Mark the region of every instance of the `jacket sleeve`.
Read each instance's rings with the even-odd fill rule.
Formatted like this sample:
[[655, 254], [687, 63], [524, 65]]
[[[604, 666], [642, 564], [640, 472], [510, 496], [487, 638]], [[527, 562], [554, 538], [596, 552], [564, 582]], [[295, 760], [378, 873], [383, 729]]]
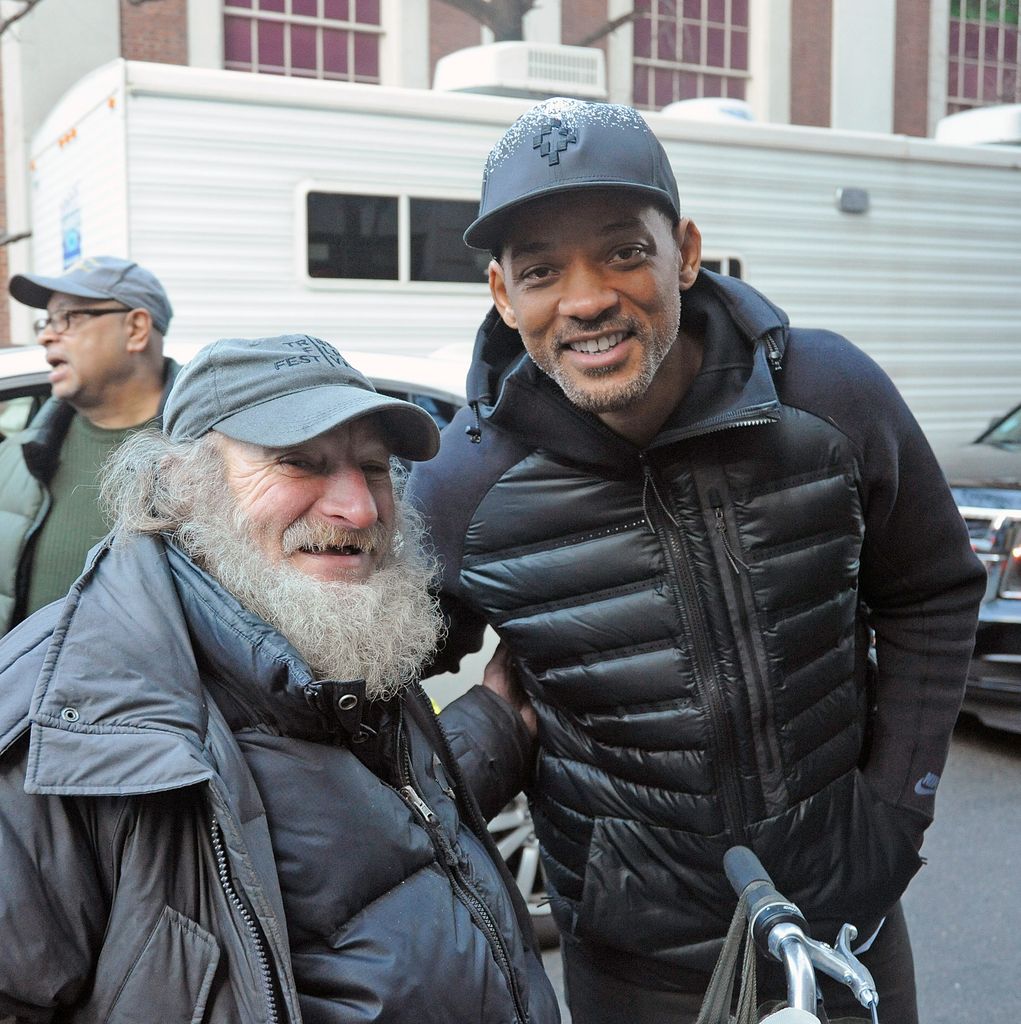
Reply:
[[44, 1022], [59, 1018], [88, 994], [104, 932], [107, 901], [93, 855], [94, 845], [88, 819], [92, 811], [88, 802], [53, 796], [27, 795], [23, 789], [29, 735], [25, 733], [0, 756], [0, 860], [3, 874], [0, 883], [0, 932], [3, 936], [4, 953], [0, 960], [0, 1019], [11, 1015], [19, 1021]]
[[974, 639], [979, 605], [985, 589], [985, 572], [972, 550], [966, 528], [938, 464], [921, 429], [888, 376], [868, 357], [844, 341], [828, 352], [824, 338], [821, 374], [815, 385], [826, 395], [830, 421], [843, 430], [857, 447], [865, 525], [859, 580], [860, 591], [875, 638], [878, 669], [871, 742], [863, 771], [875, 795], [904, 812], [902, 818], [920, 846], [922, 832], [933, 816], [936, 786], [943, 771], [952, 732], [960, 708]]
[[479, 806], [485, 820], [489, 820], [522, 789], [528, 788], [536, 751], [536, 742], [525, 727], [519, 713], [498, 696], [482, 686], [475, 686], [443, 710], [440, 719], [464, 779]]
[[428, 677], [447, 672], [456, 673], [464, 657], [478, 651], [482, 648], [486, 622], [456, 598], [441, 592], [439, 598], [440, 607], [444, 622], [444, 637], [436, 653], [426, 667], [423, 674]]

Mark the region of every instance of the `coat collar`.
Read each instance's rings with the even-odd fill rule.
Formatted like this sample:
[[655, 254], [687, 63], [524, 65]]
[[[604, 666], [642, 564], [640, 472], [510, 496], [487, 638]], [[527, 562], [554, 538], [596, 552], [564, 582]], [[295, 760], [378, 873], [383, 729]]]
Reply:
[[[44, 485], [48, 485], [58, 467], [61, 447], [75, 415], [75, 409], [66, 401], [51, 397], [46, 401], [29, 426], [18, 436], [26, 465], [30, 473]], [[164, 384], [157, 414], [157, 424], [161, 419], [167, 397], [180, 368], [173, 359], [164, 358]]]
[[240, 672], [261, 700], [283, 706], [284, 726], [315, 722], [315, 712], [303, 701], [303, 686], [310, 679], [308, 670], [280, 634], [245, 610], [183, 554], [158, 537], [114, 537], [93, 551], [86, 569], [65, 600], [36, 685], [31, 708], [31, 749], [26, 777], [26, 792], [68, 795], [135, 795], [175, 789], [207, 781], [216, 773], [218, 757], [210, 738], [208, 697], [202, 673]]
[[[697, 326], [706, 341], [702, 370], [653, 444], [662, 444], [733, 425], [767, 422], [778, 417], [780, 405], [771, 373], [782, 364], [789, 322], [783, 311], [745, 283], [703, 270], [694, 288], [684, 293], [683, 314], [687, 322]], [[582, 464], [597, 462], [611, 475], [630, 460], [635, 448], [591, 415], [575, 408], [527, 356], [518, 333], [508, 328], [493, 308], [480, 329], [468, 378], [468, 398], [483, 426], [486, 422], [509, 431], [523, 441]], [[601, 441], [593, 445], [594, 432]]]

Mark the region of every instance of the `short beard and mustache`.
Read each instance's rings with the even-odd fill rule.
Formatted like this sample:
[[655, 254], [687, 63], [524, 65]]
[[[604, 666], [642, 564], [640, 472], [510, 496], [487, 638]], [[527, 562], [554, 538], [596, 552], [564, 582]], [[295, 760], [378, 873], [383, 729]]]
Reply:
[[[642, 352], [641, 363], [635, 376], [593, 393], [589, 391], [566, 370], [563, 363], [563, 348], [577, 332], [556, 332], [551, 350], [536, 350], [531, 357], [538, 367], [557, 384], [574, 406], [596, 415], [627, 410], [640, 400], [649, 389], [661, 364], [679, 338], [681, 303], [679, 292], [676, 301], [668, 304], [663, 316], [664, 324], [644, 326], [637, 318], [608, 316], [583, 325], [586, 331], [620, 331], [639, 340]], [[606, 369], [593, 368], [585, 372], [585, 378], [592, 381], [611, 379], [620, 372], [617, 367]]]
[[234, 505], [221, 475], [212, 474], [195, 490], [189, 513], [174, 533], [182, 547], [244, 606], [276, 628], [293, 646], [317, 679], [365, 679], [367, 698], [382, 701], [395, 695], [417, 678], [425, 661], [435, 650], [442, 631], [441, 617], [428, 589], [435, 567], [422, 548], [422, 528], [416, 515], [401, 498], [396, 499], [397, 523], [392, 531], [379, 522], [367, 530], [340, 530], [325, 522], [304, 518], [288, 526], [283, 539], [284, 552], [352, 546], [383, 553], [376, 570], [365, 582], [322, 581], [302, 573], [288, 563], [270, 564], [258, 544], [258, 530]]

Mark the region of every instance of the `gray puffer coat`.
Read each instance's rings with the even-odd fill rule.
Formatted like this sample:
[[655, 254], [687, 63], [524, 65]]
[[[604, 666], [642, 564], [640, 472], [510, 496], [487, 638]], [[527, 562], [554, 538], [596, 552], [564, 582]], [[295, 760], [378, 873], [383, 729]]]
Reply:
[[[380, 707], [365, 701], [362, 682], [316, 682], [281, 635], [245, 610], [181, 553], [157, 538], [128, 538], [97, 548], [64, 605], [51, 604], [10, 633], [0, 644], [0, 921], [5, 953], [0, 959], [0, 1014], [28, 1021], [123, 1022], [440, 1022], [542, 1024], [559, 1020], [555, 998], [535, 950], [527, 913], [480, 819], [479, 811], [421, 690]], [[507, 752], [509, 778], [526, 767], [528, 751], [509, 708], [483, 691], [471, 697], [475, 731], [486, 720], [495, 735], [483, 745]], [[507, 792], [479, 794], [497, 807]]]

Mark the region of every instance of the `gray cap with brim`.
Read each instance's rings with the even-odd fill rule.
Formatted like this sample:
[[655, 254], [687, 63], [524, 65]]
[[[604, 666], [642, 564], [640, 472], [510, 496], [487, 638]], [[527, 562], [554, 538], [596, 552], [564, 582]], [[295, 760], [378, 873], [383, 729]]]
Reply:
[[331, 344], [304, 334], [256, 339], [221, 339], [203, 348], [178, 375], [164, 408], [164, 431], [174, 440], [196, 439], [213, 430], [240, 441], [274, 449], [299, 444], [343, 424], [369, 416], [378, 417], [387, 442], [396, 456], [420, 462], [432, 458], [439, 449], [439, 430], [427, 411], [409, 402], [379, 394], [366, 377], [347, 362]]
[[668, 211], [675, 221], [681, 217], [676, 179], [663, 147], [639, 113], [630, 107], [558, 97], [538, 103], [514, 122], [490, 153], [485, 168], [479, 214], [463, 235], [468, 246], [495, 251], [503, 243], [510, 217], [521, 205], [552, 194], [583, 189], [625, 189], [644, 194]]
[[9, 282], [9, 292], [17, 301], [34, 308], [46, 309], [54, 293], [58, 292], [82, 298], [120, 302], [130, 309], [140, 308], [149, 311], [154, 326], [162, 335], [167, 332], [173, 312], [170, 302], [159, 280], [149, 271], [132, 261], [110, 256], [99, 256], [81, 259], [69, 268], [65, 274], [53, 277], [23, 274], [14, 275]]

